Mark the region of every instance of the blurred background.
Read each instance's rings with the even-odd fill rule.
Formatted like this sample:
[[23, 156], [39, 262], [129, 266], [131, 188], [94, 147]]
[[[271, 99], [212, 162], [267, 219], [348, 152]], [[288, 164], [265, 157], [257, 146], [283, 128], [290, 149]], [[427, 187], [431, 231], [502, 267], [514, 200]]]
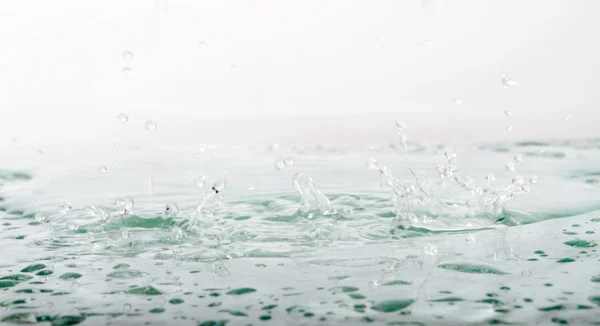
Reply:
[[[409, 137], [414, 140], [445, 140], [475, 142], [489, 140], [597, 137], [600, 118], [600, 24], [600, 1], [533, 0], [480, 1], [476, 0], [282, 1], [115, 0], [93, 1], [65, 0], [1, 0], [0, 11], [0, 147], [13, 144], [109, 144], [118, 139], [139, 143], [190, 144], [304, 143], [319, 144], [386, 142], [395, 141], [395, 120], [403, 120], [409, 127]], [[151, 136], [144, 126], [148, 120], [156, 121], [158, 128]], [[129, 117], [126, 123], [119, 122], [117, 115], [123, 111]]]

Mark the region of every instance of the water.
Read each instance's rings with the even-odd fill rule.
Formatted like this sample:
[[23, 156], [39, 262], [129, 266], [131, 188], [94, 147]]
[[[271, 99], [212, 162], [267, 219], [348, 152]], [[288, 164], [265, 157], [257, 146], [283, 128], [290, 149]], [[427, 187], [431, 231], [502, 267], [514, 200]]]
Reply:
[[[7, 323], [100, 324], [223, 325], [271, 324], [276, 325], [335, 325], [364, 324], [448, 325], [516, 323], [521, 325], [563, 323], [581, 325], [599, 321], [600, 305], [600, 259], [597, 246], [600, 221], [600, 140], [541, 141], [464, 145], [451, 150], [444, 144], [407, 141], [404, 123], [397, 123], [402, 143], [361, 146], [270, 146], [236, 147], [211, 145], [170, 147], [145, 146], [43, 147], [44, 155], [21, 144], [0, 154], [0, 243], [4, 249], [0, 259], [0, 319]], [[273, 163], [281, 161], [283, 169], [274, 168]]]

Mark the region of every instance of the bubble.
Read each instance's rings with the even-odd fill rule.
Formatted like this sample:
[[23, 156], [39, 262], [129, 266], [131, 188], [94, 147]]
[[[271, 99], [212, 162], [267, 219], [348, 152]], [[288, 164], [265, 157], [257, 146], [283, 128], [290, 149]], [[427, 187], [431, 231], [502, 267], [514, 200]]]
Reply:
[[117, 115], [117, 119], [121, 122], [124, 123], [128, 121], [129, 119], [128, 115], [125, 113], [120, 113]]
[[513, 125], [508, 125], [507, 127], [506, 125], [506, 129], [509, 133], [510, 132], [513, 130]]
[[377, 288], [379, 285], [379, 281], [377, 279], [373, 279], [369, 281], [368, 286], [369, 288], [373, 290]]
[[295, 161], [296, 160], [292, 157], [286, 157], [283, 162], [284, 162], [285, 166], [290, 167], [294, 165]]
[[514, 156], [514, 161], [520, 163], [524, 161], [522, 160], [524, 160], [522, 155], [518, 155], [518, 154]]
[[198, 47], [202, 49], [203, 48], [207, 46], [207, 43], [205, 41], [201, 40], [197, 42]]
[[127, 66], [128, 67], [124, 67], [122, 71], [125, 75], [131, 75], [132, 73], [132, 68]]
[[460, 99], [455, 99], [453, 100], [455, 104], [460, 105], [464, 104], [462, 103], [464, 102]]
[[133, 58], [133, 56], [134, 56], [132, 51], [131, 51], [128, 50], [123, 52], [122, 56], [125, 60], [129, 60]]
[[486, 176], [486, 180], [489, 182], [492, 182], [496, 180], [495, 176], [493, 174], [489, 174]]
[[371, 158], [367, 161], [366, 165], [369, 169], [377, 171], [380, 170], [380, 165], [378, 161], [373, 158]]
[[126, 313], [130, 312], [132, 309], [132, 305], [128, 303], [127, 303], [123, 305], [123, 312]]
[[508, 162], [506, 165], [506, 169], [509, 171], [514, 172], [515, 170], [515, 166], [514, 162]]
[[503, 87], [508, 88], [516, 86], [518, 83], [518, 82], [510, 78], [506, 75], [502, 75], [501, 82], [503, 86]]
[[514, 115], [512, 112], [506, 109], [504, 111], [505, 116], [510, 117]]
[[223, 190], [226, 186], [226, 180], [224, 179], [218, 179], [214, 184], [212, 188], [216, 191], [219, 192]]
[[168, 204], [165, 207], [165, 215], [168, 216], [176, 216], [179, 211], [179, 208], [177, 204], [173, 202]]
[[407, 127], [405, 123], [401, 121], [395, 121], [396, 125], [399, 130], [403, 130]]
[[99, 168], [99, 172], [101, 173], [105, 173], [107, 172], [107, 168], [106, 166], [102, 166]]
[[205, 185], [206, 181], [206, 177], [204, 176], [198, 176], [194, 178], [194, 182], [198, 188], [203, 188]]
[[532, 175], [529, 179], [529, 183], [534, 184], [536, 184], [538, 181], [538, 176], [536, 175]]
[[153, 120], [147, 120], [145, 124], [145, 128], [150, 131], [153, 131], [157, 129], [157, 123]]
[[60, 213], [65, 214], [72, 210], [72, 204], [68, 203], [64, 203], [64, 204], [58, 206], [57, 211]]
[[284, 169], [285, 168], [285, 164], [283, 160], [281, 159], [279, 159], [275, 161], [275, 165], [276, 169], [280, 170], [280, 171]]

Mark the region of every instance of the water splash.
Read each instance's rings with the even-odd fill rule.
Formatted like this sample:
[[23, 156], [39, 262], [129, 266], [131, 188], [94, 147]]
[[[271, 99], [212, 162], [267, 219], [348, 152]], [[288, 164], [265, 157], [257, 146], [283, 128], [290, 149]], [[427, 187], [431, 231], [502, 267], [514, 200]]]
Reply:
[[294, 187], [300, 195], [302, 200], [301, 211], [308, 212], [317, 209], [323, 214], [327, 215], [335, 212], [328, 198], [319, 190], [314, 185], [312, 178], [303, 174], [297, 173], [293, 176], [293, 185]]

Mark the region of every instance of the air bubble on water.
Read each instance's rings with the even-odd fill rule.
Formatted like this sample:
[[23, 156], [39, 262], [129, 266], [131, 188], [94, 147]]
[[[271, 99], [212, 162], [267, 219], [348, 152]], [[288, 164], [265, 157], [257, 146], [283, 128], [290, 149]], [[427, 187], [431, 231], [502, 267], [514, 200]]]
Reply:
[[134, 55], [132, 51], [131, 51], [128, 50], [123, 52], [122, 56], [125, 60], [129, 60], [133, 58]]
[[202, 49], [203, 48], [207, 46], [207, 43], [205, 41], [201, 40], [197, 42], [198, 47]]
[[290, 167], [294, 165], [295, 161], [296, 160], [292, 157], [286, 157], [283, 162], [284, 162], [285, 166]]
[[226, 180], [224, 179], [220, 179], [216, 181], [213, 186], [213, 190], [217, 191], [218, 192], [222, 191], [226, 186]]
[[513, 125], [508, 125], [507, 127], [506, 125], [506, 129], [509, 133], [510, 132], [513, 130]]
[[396, 125], [399, 130], [403, 130], [407, 127], [405, 123], [401, 121], [395, 121]]
[[506, 169], [509, 171], [514, 172], [515, 170], [515, 166], [514, 162], [508, 162], [506, 165]]
[[107, 172], [107, 168], [106, 166], [103, 166], [99, 167], [99, 172], [101, 173], [105, 173]]
[[145, 124], [145, 128], [150, 131], [153, 131], [157, 129], [157, 123], [153, 120], [147, 120]]
[[368, 286], [369, 288], [373, 290], [377, 288], [379, 285], [379, 281], [377, 279], [373, 279], [369, 281]]
[[121, 122], [124, 123], [128, 121], [129, 119], [128, 115], [125, 113], [120, 113], [117, 115], [117, 119]]
[[529, 183], [534, 184], [536, 184], [538, 181], [538, 179], [537, 175], [532, 175], [529, 179]]
[[518, 82], [510, 78], [506, 75], [502, 75], [501, 82], [504, 87], [507, 88], [513, 87], [517, 85], [518, 83]]
[[64, 214], [68, 213], [72, 208], [72, 204], [68, 203], [65, 203], [58, 206], [57, 210], [59, 213]]
[[520, 163], [524, 161], [522, 160], [524, 160], [522, 155], [518, 155], [518, 154], [514, 156], [514, 161]]
[[206, 181], [206, 177], [204, 176], [198, 176], [194, 178], [194, 182], [197, 187], [199, 188], [203, 188], [205, 185]]
[[566, 121], [570, 120], [572, 117], [571, 115], [568, 115], [564, 117], [563, 120]]
[[507, 109], [506, 110], [505, 108], [504, 113], [507, 117], [510, 117], [514, 115], [512, 112]]
[[281, 171], [282, 170], [285, 168], [285, 164], [283, 160], [282, 159], [278, 159], [276, 160], [274, 166], [275, 164], [276, 169]]
[[380, 165], [378, 161], [373, 158], [369, 158], [369, 159], [366, 164], [367, 167], [372, 170], [376, 171], [380, 170]]
[[127, 303], [123, 305], [123, 312], [126, 313], [130, 312], [132, 309], [132, 305], [128, 303]]
[[132, 68], [127, 66], [128, 67], [124, 67], [122, 71], [125, 75], [131, 75], [132, 73]]
[[460, 99], [455, 99], [457, 98], [453, 99], [454, 103], [458, 105], [462, 105], [463, 103], [464, 102]]
[[179, 211], [179, 208], [177, 204], [173, 202], [168, 204], [165, 207], [165, 215], [171, 217], [176, 216]]

